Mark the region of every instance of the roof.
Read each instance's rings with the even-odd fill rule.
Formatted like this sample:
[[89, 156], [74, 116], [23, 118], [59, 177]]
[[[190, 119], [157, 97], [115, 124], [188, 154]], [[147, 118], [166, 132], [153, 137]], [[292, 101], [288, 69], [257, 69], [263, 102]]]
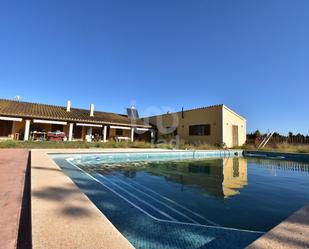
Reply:
[[144, 118], [147, 118], [161, 116], [165, 115], [169, 115], [175, 113], [187, 112], [199, 110], [205, 109], [209, 109], [214, 108], [221, 107], [225, 106], [222, 104], [217, 104], [219, 105], [214, 105], [202, 107], [195, 108], [181, 111], [173, 112], [169, 113], [165, 113], [151, 116], [147, 117]]
[[133, 126], [145, 126], [150, 127], [147, 125], [145, 125], [143, 121], [139, 119], [135, 120], [134, 122], [125, 115], [113, 113], [97, 111], [94, 112], [94, 117], [90, 116], [90, 111], [85, 109], [71, 108], [70, 112], [66, 112], [66, 107], [62, 106], [59, 106], [43, 104], [27, 102], [12, 100], [4, 99], [0, 99], [0, 115], [4, 115], [13, 117], [30, 118], [37, 118], [53, 120], [69, 121], [90, 123], [109, 124], [113, 124]]
[[[194, 111], [208, 109], [222, 107], [220, 108], [224, 108], [226, 109], [235, 115], [244, 120], [246, 120], [245, 118], [240, 115], [223, 104], [217, 104], [219, 105], [214, 105], [201, 107], [185, 110], [183, 110], [184, 113]], [[178, 111], [176, 112], [166, 113], [157, 115], [149, 116], [150, 117], [145, 117], [145, 119], [148, 118], [160, 116], [169, 115], [175, 113], [180, 113], [183, 111]]]

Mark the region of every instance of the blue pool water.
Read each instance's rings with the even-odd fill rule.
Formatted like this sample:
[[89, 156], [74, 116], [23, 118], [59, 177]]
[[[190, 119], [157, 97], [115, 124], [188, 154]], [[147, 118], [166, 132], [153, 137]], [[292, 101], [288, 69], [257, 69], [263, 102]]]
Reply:
[[53, 155], [54, 159], [63, 170], [131, 243], [137, 248], [243, 248], [280, 222], [309, 201], [309, 163], [305, 162], [255, 158], [248, 158], [237, 156], [234, 151], [228, 154], [217, 153], [190, 152], [178, 153], [135, 153], [68, 155]]

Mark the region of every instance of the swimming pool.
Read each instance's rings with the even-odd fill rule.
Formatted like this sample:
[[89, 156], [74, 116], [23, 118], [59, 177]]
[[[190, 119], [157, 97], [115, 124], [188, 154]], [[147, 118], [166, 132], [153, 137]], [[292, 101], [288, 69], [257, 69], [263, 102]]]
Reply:
[[309, 201], [309, 162], [280, 160], [261, 158], [242, 157], [239, 151], [227, 152], [180, 152], [158, 153], [120, 153], [88, 154], [52, 155], [53, 159], [76, 184], [129, 241], [137, 248], [243, 248], [280, 222]]

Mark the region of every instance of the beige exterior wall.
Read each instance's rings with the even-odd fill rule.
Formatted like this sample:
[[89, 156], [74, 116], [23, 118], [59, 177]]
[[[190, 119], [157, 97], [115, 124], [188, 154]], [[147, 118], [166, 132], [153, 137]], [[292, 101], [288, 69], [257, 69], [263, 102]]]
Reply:
[[[239, 146], [243, 145], [246, 141], [246, 120], [242, 117], [227, 107], [223, 105], [223, 140], [224, 142], [228, 147]], [[238, 127], [238, 145], [234, 145], [233, 142], [233, 125]]]
[[[180, 140], [189, 143], [197, 144], [201, 143], [214, 144], [220, 144], [225, 143], [229, 147], [233, 147], [233, 139], [232, 126], [235, 125], [238, 127], [238, 144], [239, 146], [244, 144], [246, 140], [246, 120], [236, 113], [223, 105], [184, 111], [184, 116], [182, 119], [182, 113], [180, 112], [150, 117], [148, 118], [150, 124], [156, 126], [158, 129], [158, 139], [162, 140], [165, 139], [168, 143], [172, 138], [176, 138], [171, 134], [165, 134], [161, 128], [173, 127], [177, 127], [177, 134]], [[210, 136], [189, 136], [189, 126], [194, 125], [198, 125], [201, 124], [210, 124]]]
[[[222, 106], [213, 106], [215, 107], [203, 108], [188, 111], [184, 111], [184, 116], [182, 119], [182, 113], [180, 112], [175, 113], [171, 114], [167, 114], [160, 116], [150, 117], [149, 120], [150, 124], [157, 126], [159, 128], [161, 123], [163, 128], [170, 127], [177, 127], [177, 132], [179, 139], [189, 143], [193, 143], [195, 144], [199, 143], [218, 144], [222, 143]], [[201, 124], [210, 124], [210, 136], [189, 136], [189, 126], [194, 125], [198, 125]], [[163, 133], [159, 131], [158, 135], [160, 139], [168, 136]]]

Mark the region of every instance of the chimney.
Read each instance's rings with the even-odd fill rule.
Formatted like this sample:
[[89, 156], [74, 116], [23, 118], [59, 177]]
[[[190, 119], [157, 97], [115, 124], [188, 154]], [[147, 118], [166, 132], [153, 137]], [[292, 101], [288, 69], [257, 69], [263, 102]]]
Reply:
[[93, 118], [94, 114], [94, 104], [91, 104], [90, 107], [90, 116], [92, 116]]
[[71, 111], [71, 102], [69, 99], [67, 102], [66, 111], [69, 112]]

